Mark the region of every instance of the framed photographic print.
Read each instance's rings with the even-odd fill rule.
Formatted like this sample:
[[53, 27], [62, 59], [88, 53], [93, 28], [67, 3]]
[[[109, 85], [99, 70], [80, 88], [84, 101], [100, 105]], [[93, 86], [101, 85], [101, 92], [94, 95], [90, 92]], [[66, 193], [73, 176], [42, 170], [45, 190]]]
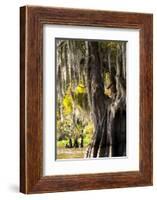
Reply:
[[121, 187], [142, 186], [152, 185], [153, 170], [152, 151], [153, 147], [152, 136], [152, 123], [153, 109], [152, 101], [153, 83], [152, 79], [153, 25], [153, 16], [150, 14], [104, 11], [43, 7], [25, 6], [20, 8], [20, 191], [24, 193], [37, 193], [76, 190], [85, 190]]

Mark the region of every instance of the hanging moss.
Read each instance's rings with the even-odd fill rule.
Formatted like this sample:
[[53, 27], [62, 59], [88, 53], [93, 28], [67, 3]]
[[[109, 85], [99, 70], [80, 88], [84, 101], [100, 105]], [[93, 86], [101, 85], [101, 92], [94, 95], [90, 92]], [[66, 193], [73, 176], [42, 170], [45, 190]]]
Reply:
[[63, 100], [63, 111], [64, 115], [68, 115], [72, 113], [72, 102], [73, 100], [69, 90], [68, 88], [68, 91], [64, 97]]
[[111, 96], [111, 92], [112, 94], [110, 87], [109, 87], [111, 83], [111, 79], [109, 71], [108, 73], [107, 71], [104, 75], [105, 88], [104, 91], [105, 95], [109, 96], [110, 98]]
[[74, 92], [74, 99], [76, 103], [76, 105], [80, 107], [80, 108], [86, 110], [87, 112], [88, 108], [88, 102], [87, 91], [86, 87], [82, 84], [80, 83], [76, 88]]

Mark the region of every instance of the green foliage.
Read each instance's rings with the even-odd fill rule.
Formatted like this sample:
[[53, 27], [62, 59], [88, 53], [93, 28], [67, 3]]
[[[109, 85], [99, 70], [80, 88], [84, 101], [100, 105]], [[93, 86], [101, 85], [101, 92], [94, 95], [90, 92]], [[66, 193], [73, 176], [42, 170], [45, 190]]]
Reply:
[[84, 133], [84, 145], [87, 146], [88, 146], [91, 140], [93, 133], [94, 129], [94, 125], [93, 125], [92, 121], [87, 122], [89, 123], [84, 127], [83, 135]]
[[86, 147], [90, 144], [92, 136], [91, 138], [91, 135], [87, 134], [89, 135], [85, 135], [84, 140], [84, 146]]
[[76, 88], [74, 92], [74, 99], [77, 107], [85, 111], [86, 110], [88, 109], [87, 102], [88, 101], [87, 96], [87, 91], [85, 85], [84, 86], [81, 82]]
[[[60, 147], [64, 148], [66, 145], [67, 144], [69, 143], [68, 139], [62, 139], [64, 140], [57, 141], [57, 148], [62, 148]], [[91, 140], [91, 136], [93, 135], [88, 134], [86, 135], [84, 135], [84, 147], [87, 147], [89, 144]], [[74, 145], [74, 138], [72, 138], [72, 142]], [[80, 137], [78, 141], [80, 144]]]
[[57, 123], [58, 130], [61, 132], [68, 133], [69, 132], [69, 128], [71, 124], [70, 121], [69, 122], [67, 118], [66, 120], [62, 121], [58, 120]]
[[[76, 135], [80, 135], [83, 131], [86, 124], [87, 119], [84, 119], [85, 115], [84, 117], [83, 113], [87, 107], [86, 105], [87, 99], [87, 90], [84, 84], [80, 83], [79, 83], [76, 88], [72, 91], [72, 87], [69, 86], [66, 91], [64, 96], [62, 102], [61, 102], [63, 110], [63, 121], [59, 118], [59, 114], [57, 111], [57, 132], [58, 130], [57, 136], [65, 135], [68, 136], [69, 134]], [[85, 134], [91, 132], [91, 125], [88, 125], [85, 129]], [[74, 122], [74, 115], [77, 122]], [[60, 106], [60, 102], [59, 105], [57, 106]], [[74, 108], [75, 110], [75, 111], [73, 110]]]
[[111, 41], [107, 43], [107, 48], [110, 48], [111, 50], [115, 50], [117, 47], [118, 42], [116, 41], [117, 42]]
[[94, 127], [93, 123], [91, 121], [85, 126], [84, 131], [85, 136], [87, 134], [89, 134], [89, 135], [93, 133]]
[[86, 87], [82, 84], [81, 83], [76, 87], [75, 91], [75, 95], [82, 94], [86, 93]]
[[70, 88], [68, 88], [67, 92], [63, 99], [63, 111], [65, 116], [71, 114], [72, 112], [72, 106], [73, 102], [72, 97], [70, 92]]
[[57, 148], [60, 147], [65, 147], [65, 146], [68, 142], [68, 140], [66, 138], [65, 140], [57, 141]]

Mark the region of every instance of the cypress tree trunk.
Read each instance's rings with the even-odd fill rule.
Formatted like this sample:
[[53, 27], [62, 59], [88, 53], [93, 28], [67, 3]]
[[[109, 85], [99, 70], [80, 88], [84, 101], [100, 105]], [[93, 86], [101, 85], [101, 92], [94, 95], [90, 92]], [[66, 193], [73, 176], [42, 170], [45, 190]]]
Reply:
[[[115, 69], [116, 73], [113, 77], [113, 73], [111, 78], [115, 80], [111, 84], [114, 89], [115, 94], [109, 99], [104, 93], [104, 81], [102, 75], [99, 53], [98, 52], [98, 44], [94, 42], [89, 42], [89, 52], [91, 56], [88, 63], [87, 78], [88, 76], [88, 89], [90, 93], [91, 97], [91, 103], [92, 107], [91, 107], [94, 126], [93, 140], [89, 147], [87, 151], [87, 157], [101, 157], [118, 156], [122, 156], [126, 155], [126, 98], [126, 79], [124, 78], [125, 74], [125, 58], [124, 51], [120, 51], [121, 47], [118, 43], [117, 47], [116, 60], [116, 64]], [[111, 74], [112, 72], [109, 58], [109, 70]]]
[[[110, 107], [110, 120], [111, 134], [112, 156], [114, 157], [118, 156], [122, 156], [126, 155], [126, 80], [124, 76], [126, 76], [125, 73], [126, 66], [124, 51], [120, 51], [121, 47], [122, 46], [117, 45], [116, 65], [116, 74], [115, 78], [116, 82], [115, 81], [116, 87], [116, 96], [114, 101], [113, 99], [113, 102]], [[121, 65], [120, 63], [121, 60]]]
[[104, 88], [104, 82], [102, 78], [101, 71], [102, 73], [101, 67], [99, 54], [98, 47], [98, 43], [96, 42], [90, 41], [89, 44], [89, 55], [91, 55], [88, 64], [87, 74], [88, 80], [88, 90], [90, 93], [91, 99], [92, 113], [92, 117], [94, 125], [94, 129], [93, 140], [87, 152], [87, 157], [96, 157], [98, 156], [99, 148], [105, 148], [104, 145], [100, 145], [102, 137], [106, 138], [106, 110]]

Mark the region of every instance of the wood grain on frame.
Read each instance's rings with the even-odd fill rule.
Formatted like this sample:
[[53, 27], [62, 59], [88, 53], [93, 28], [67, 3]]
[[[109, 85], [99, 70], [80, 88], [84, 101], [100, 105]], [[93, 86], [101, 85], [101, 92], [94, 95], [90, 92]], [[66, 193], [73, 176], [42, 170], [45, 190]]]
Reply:
[[[20, 191], [24, 193], [33, 193], [52, 192], [73, 190], [84, 190], [110, 188], [120, 187], [143, 186], [152, 185], [153, 163], [152, 159], [153, 155], [152, 151], [153, 147], [152, 139], [152, 126], [153, 106], [152, 102], [153, 96], [153, 69], [152, 65], [153, 33], [153, 17], [151, 14], [133, 13], [89, 10], [57, 8], [40, 7], [26, 6], [20, 8]], [[92, 174], [70, 175], [47, 176], [43, 176], [43, 92], [43, 40], [43, 24], [74, 25], [85, 26], [123, 28], [134, 29], [140, 29], [140, 170], [133, 172], [124, 172]]]

